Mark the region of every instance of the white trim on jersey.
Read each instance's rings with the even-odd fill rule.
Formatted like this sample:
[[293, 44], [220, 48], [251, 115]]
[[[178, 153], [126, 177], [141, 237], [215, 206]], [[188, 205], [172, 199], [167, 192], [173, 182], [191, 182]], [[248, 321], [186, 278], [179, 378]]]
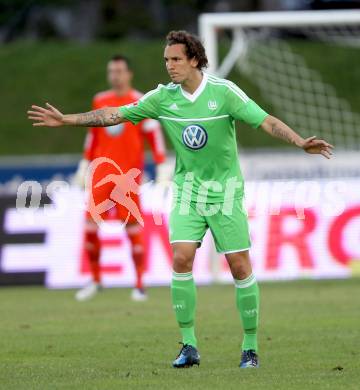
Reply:
[[203, 73], [203, 77], [201, 82], [197, 89], [195, 90], [193, 94], [188, 93], [187, 91], [183, 90], [182, 86], [180, 84], [180, 89], [184, 97], [193, 103], [198, 98], [205, 88], [208, 80], [208, 77], [206, 73]]
[[228, 117], [231, 115], [226, 114], [225, 115], [221, 115], [217, 116], [200, 118], [180, 118], [174, 117], [160, 116], [157, 118], [162, 119], [173, 121], [183, 122], [190, 121], [194, 122], [199, 121], [207, 121], [219, 119]]
[[148, 92], [142, 96], [139, 100], [142, 101], [146, 100], [147, 98], [160, 91], [160, 89], [164, 87], [164, 85], [160, 84], [159, 84], [157, 88]]
[[181, 84], [176, 84], [172, 82], [168, 84], [165, 86], [165, 88], [170, 89], [175, 89], [179, 87], [180, 85]]
[[245, 93], [240, 94], [237, 90], [230, 85], [226, 83], [217, 82], [212, 80], [209, 80], [209, 83], [213, 85], [220, 85], [225, 86], [236, 95], [245, 103], [246, 103], [250, 100]]
[[222, 79], [209, 75], [208, 80], [209, 83], [215, 85], [221, 85], [226, 86], [233, 92], [243, 101], [246, 103], [250, 100], [248, 96], [235, 84], [226, 79]]
[[149, 91], [142, 96], [141, 96], [139, 100], [142, 101], [146, 100], [149, 97], [158, 92], [163, 88], [170, 89], [175, 89], [180, 85], [172, 84], [174, 83], [170, 83], [166, 85], [160, 84], [158, 84], [157, 88], [154, 89]]

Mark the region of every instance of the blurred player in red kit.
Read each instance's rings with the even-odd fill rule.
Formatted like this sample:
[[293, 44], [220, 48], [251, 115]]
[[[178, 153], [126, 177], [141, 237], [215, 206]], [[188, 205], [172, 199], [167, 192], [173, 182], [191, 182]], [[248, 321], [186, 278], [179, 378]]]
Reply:
[[[126, 173], [135, 168], [142, 171], [144, 167], [144, 139], [149, 144], [156, 167], [157, 182], [164, 171], [165, 147], [160, 125], [156, 120], [147, 119], [135, 125], [130, 122], [107, 127], [95, 127], [89, 129], [85, 144], [84, 157], [80, 162], [73, 181], [84, 188], [86, 177], [89, 173], [89, 164], [97, 158], [105, 158], [93, 171], [88, 190], [95, 205], [108, 202], [113, 196], [116, 183], [107, 177], [111, 178], [122, 173]], [[94, 95], [92, 109], [99, 109], [106, 107], [121, 106], [135, 102], [143, 95], [131, 86], [133, 76], [128, 58], [121, 55], [114, 55], [108, 63], [107, 68], [107, 76], [111, 89]], [[143, 229], [135, 213], [130, 213], [128, 208], [120, 202], [115, 202], [114, 207], [106, 212], [100, 212], [100, 217], [107, 220], [110, 214], [115, 214], [119, 221], [126, 222], [125, 229], [131, 245], [131, 251], [136, 273], [136, 285], [132, 292], [132, 299], [139, 301], [146, 300], [147, 298], [142, 279], [144, 268], [144, 250]], [[100, 261], [101, 246], [98, 234], [98, 224], [91, 210], [87, 212], [85, 228], [85, 249], [89, 259], [92, 278], [92, 282], [76, 293], [76, 299], [82, 301], [90, 299], [101, 290], [101, 272]], [[140, 213], [141, 209], [138, 194], [133, 192], [128, 194], [131, 202]], [[141, 185], [141, 174], [135, 176], [135, 186]], [[116, 165], [121, 168], [120, 172]]]

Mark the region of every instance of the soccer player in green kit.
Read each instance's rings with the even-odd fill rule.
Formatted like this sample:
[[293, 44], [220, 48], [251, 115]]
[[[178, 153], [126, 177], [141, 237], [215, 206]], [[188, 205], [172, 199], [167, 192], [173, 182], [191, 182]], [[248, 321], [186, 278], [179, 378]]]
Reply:
[[234, 121], [239, 119], [255, 128], [260, 127], [269, 134], [301, 148], [308, 153], [319, 154], [330, 159], [333, 146], [315, 137], [304, 139], [280, 120], [266, 113], [238, 87], [230, 81], [213, 76], [204, 72], [208, 62], [203, 45], [197, 37], [184, 31], [172, 31], [167, 35], [164, 56], [166, 67], [172, 82], [166, 85], [161, 85], [146, 94], [136, 103], [116, 108], [105, 108], [84, 113], [64, 115], [48, 103], [46, 108], [35, 106], [27, 113], [36, 126], [48, 126], [52, 127], [68, 125], [85, 126], [109, 126], [128, 121], [136, 123], [145, 118], [154, 118], [160, 121], [174, 147], [176, 154], [175, 182], [177, 190], [174, 196], [174, 205], [170, 218], [170, 240], [173, 252], [173, 275], [171, 285], [172, 304], [181, 333], [183, 345], [179, 354], [173, 363], [173, 368], [188, 367], [200, 363], [195, 330], [196, 289], [192, 274], [192, 270], [195, 253], [209, 227], [212, 233], [217, 251], [225, 254], [235, 283], [236, 305], [244, 332], [240, 368], [259, 367], [257, 338], [259, 307], [259, 288], [253, 273], [249, 256], [250, 243], [247, 216], [242, 206], [244, 192], [243, 181], [238, 160]]

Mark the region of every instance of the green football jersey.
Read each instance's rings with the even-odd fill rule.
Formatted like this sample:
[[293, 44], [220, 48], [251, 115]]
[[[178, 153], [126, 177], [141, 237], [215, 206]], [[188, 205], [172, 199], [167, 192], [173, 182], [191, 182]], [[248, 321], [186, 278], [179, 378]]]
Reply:
[[204, 73], [202, 82], [194, 93], [190, 94], [182, 89], [181, 85], [172, 83], [165, 85], [160, 84], [157, 88], [147, 93], [137, 102], [119, 108], [123, 116], [134, 124], [146, 118], [158, 119], [173, 145], [176, 153], [176, 164], [174, 181], [176, 185], [175, 197], [183, 199], [213, 203], [243, 197], [243, 179], [239, 164], [235, 131], [235, 120], [240, 120], [256, 128], [263, 122], [267, 114], [239, 88], [230, 81]]

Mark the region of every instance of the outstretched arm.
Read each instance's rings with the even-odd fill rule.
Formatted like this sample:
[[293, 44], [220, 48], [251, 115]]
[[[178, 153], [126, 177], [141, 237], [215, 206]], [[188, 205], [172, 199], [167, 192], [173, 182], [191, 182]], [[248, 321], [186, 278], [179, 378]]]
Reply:
[[94, 127], [99, 127], [115, 125], [126, 121], [117, 107], [108, 107], [83, 113], [75, 114], [63, 114], [57, 109], [48, 103], [46, 103], [46, 108], [40, 107], [32, 104], [32, 108], [28, 112], [28, 119], [33, 121], [33, 126], [39, 126], [56, 127], [69, 125], [73, 126]]
[[304, 139], [288, 126], [280, 120], [273, 116], [268, 115], [265, 119], [261, 125], [261, 128], [268, 133], [273, 136], [281, 139], [287, 142], [295, 145], [301, 148], [306, 152], [312, 154], [320, 154], [329, 159], [332, 154], [333, 145], [330, 144], [323, 140], [318, 139], [314, 136]]

